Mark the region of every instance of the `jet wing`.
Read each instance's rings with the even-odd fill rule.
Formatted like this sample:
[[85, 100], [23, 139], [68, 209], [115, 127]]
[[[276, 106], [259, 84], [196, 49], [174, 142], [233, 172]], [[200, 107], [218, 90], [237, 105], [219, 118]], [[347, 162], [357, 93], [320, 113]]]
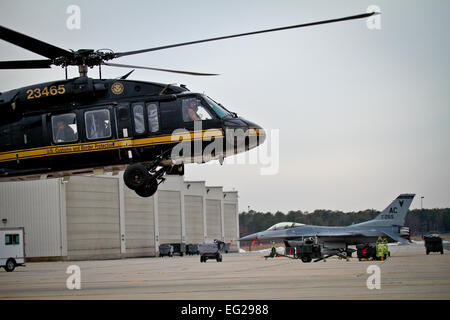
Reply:
[[347, 231], [343, 232], [333, 232], [335, 233], [329, 232], [322, 232], [317, 234], [317, 237], [321, 238], [325, 238], [330, 237], [330, 238], [343, 237], [352, 237], [367, 236], [365, 237], [373, 236], [370, 232], [364, 233], [365, 232], [356, 231], [354, 232], [350, 231]]
[[397, 235], [386, 232], [383, 232], [385, 235], [389, 237], [395, 241], [396, 241], [402, 244], [409, 244], [408, 240], [405, 239]]
[[[379, 231], [368, 232], [354, 231], [356, 232], [348, 231], [344, 231], [346, 232], [330, 233], [321, 233], [317, 235], [318, 238], [327, 239], [327, 238], [332, 239], [341, 238], [341, 237], [345, 238], [358, 237], [376, 237], [380, 235]], [[408, 241], [398, 235], [384, 231], [380, 231], [385, 235], [393, 240], [403, 244], [408, 244]]]

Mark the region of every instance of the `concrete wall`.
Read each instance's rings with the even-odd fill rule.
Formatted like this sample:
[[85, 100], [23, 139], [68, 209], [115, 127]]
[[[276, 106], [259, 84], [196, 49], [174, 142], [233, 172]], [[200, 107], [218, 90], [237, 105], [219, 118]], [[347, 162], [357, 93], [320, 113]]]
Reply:
[[202, 243], [204, 239], [203, 230], [203, 196], [185, 196], [185, 210], [186, 232], [186, 243]]
[[222, 213], [223, 209], [222, 206], [222, 202], [223, 192], [222, 187], [208, 187], [207, 185], [206, 190], [206, 229], [207, 239], [211, 240], [216, 239], [223, 241], [223, 228]]
[[158, 215], [159, 244], [170, 243], [178, 243], [183, 242], [183, 231], [182, 200], [182, 196], [183, 176], [167, 176], [165, 182], [160, 185], [157, 193]]
[[[64, 191], [64, 186], [59, 178], [50, 180], [19, 182], [4, 182], [0, 183], [0, 227], [24, 227], [25, 235], [25, 253], [28, 258], [37, 257], [61, 257], [66, 255], [65, 220], [65, 215], [64, 196], [60, 196]], [[1, 222], [4, 218], [8, 221], [5, 223]]]
[[181, 231], [181, 217], [180, 210], [181, 212], [180, 191], [158, 191], [158, 210], [159, 232], [159, 238], [160, 244], [169, 243], [178, 243], [182, 242]]
[[[237, 192], [225, 196], [221, 187], [206, 187], [203, 181], [185, 182], [181, 176], [168, 176], [155, 195], [149, 198], [141, 198], [125, 186], [121, 174], [117, 176], [72, 176], [67, 183], [59, 179], [19, 182], [6, 182], [0, 183], [0, 227], [24, 227], [26, 252], [27, 257], [49, 257], [72, 260], [148, 256], [158, 255], [159, 243], [200, 243], [207, 239], [217, 239], [229, 242], [233, 239], [233, 246], [237, 245], [238, 224], [237, 213]], [[7, 224], [2, 224], [1, 219], [7, 219]]]
[[204, 242], [206, 234], [205, 208], [206, 210], [205, 197], [205, 182], [201, 181], [184, 181], [185, 217], [186, 243], [194, 243], [198, 244]]
[[240, 247], [239, 248], [239, 243], [237, 240], [239, 237], [239, 232], [238, 225], [239, 227], [238, 206], [238, 193], [234, 191], [232, 192], [224, 192], [223, 204], [224, 210], [224, 236], [226, 244], [231, 242], [230, 251], [238, 251]]
[[124, 186], [125, 230], [125, 235], [126, 249], [125, 256], [129, 257], [148, 256], [152, 256], [156, 255], [155, 244], [154, 202], [154, 197], [144, 198], [137, 196], [135, 192]]
[[68, 259], [71, 260], [91, 258], [116, 258], [121, 256], [120, 247], [119, 202], [119, 189], [118, 179], [113, 177], [71, 177], [66, 187], [67, 219]]

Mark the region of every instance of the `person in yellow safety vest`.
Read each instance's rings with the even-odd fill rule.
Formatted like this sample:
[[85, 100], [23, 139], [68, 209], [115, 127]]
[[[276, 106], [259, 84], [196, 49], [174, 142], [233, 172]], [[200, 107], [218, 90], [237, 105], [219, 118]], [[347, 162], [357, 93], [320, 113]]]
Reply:
[[376, 243], [376, 255], [377, 259], [382, 260], [384, 260], [384, 246], [381, 237], [379, 237]]
[[276, 255], [276, 252], [275, 243], [276, 242], [272, 241], [272, 245], [271, 252], [270, 256], [273, 257], [277, 256]]
[[385, 258], [386, 260], [389, 255], [389, 251], [388, 242], [387, 238], [383, 238], [383, 250], [384, 260]]

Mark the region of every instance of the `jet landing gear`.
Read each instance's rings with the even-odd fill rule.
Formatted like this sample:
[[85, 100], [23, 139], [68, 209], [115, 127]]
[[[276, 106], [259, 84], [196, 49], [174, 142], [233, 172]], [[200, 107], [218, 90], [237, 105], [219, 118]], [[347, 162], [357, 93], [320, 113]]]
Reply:
[[349, 261], [349, 256], [347, 255], [347, 251], [338, 249], [334, 249], [332, 250], [327, 250], [328, 252], [324, 255], [321, 257], [315, 260], [314, 261], [314, 262], [323, 261], [325, 262], [327, 258], [329, 258], [333, 256], [335, 256], [339, 257], [339, 258], [347, 261], [348, 263]]

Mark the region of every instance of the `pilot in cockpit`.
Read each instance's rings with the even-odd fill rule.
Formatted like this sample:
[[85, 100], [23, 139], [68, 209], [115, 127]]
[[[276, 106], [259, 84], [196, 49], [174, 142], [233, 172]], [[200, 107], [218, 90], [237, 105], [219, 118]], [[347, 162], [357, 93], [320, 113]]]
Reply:
[[196, 101], [195, 100], [191, 100], [189, 105], [188, 112], [189, 118], [193, 121], [201, 121], [201, 119], [197, 113], [198, 109], [198, 106]]

